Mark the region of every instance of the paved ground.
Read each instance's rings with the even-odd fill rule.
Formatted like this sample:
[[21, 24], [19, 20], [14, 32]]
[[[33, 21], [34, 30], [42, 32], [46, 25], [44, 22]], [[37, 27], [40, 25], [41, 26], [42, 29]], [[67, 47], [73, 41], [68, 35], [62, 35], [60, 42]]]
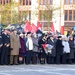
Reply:
[[7, 66], [0, 66], [0, 75], [75, 75], [75, 65], [49, 65], [45, 64], [47, 65], [21, 65]]

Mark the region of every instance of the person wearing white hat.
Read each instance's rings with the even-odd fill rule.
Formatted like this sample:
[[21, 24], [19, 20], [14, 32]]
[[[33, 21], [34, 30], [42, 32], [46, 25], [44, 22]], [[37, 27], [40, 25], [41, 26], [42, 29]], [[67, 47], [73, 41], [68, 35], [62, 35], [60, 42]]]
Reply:
[[64, 36], [63, 39], [62, 43], [64, 47], [63, 49], [63, 53], [62, 62], [64, 64], [66, 64], [68, 59], [69, 59], [70, 50], [69, 41], [68, 43], [68, 38]]
[[23, 64], [24, 63], [23, 58], [24, 60], [24, 55], [26, 52], [25, 42], [24, 38], [24, 34], [21, 33], [20, 36], [20, 43], [21, 47], [19, 51], [19, 64]]

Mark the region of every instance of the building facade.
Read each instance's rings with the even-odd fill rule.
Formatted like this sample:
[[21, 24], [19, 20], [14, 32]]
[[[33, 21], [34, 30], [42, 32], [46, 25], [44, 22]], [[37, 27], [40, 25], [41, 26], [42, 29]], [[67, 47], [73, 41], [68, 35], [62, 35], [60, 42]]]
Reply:
[[[75, 0], [0, 0], [0, 4], [4, 4], [3, 5], [7, 3], [9, 3], [13, 1], [15, 1], [19, 4], [18, 8], [18, 12], [20, 12], [20, 13], [28, 11], [28, 14], [26, 15], [28, 15], [26, 19], [30, 20], [32, 24], [33, 22], [35, 25], [37, 21], [38, 21], [43, 24], [42, 25], [44, 31], [48, 31], [49, 30], [52, 23], [53, 22], [55, 29], [56, 30], [61, 31], [61, 27], [64, 26], [64, 29], [67, 30], [72, 29], [73, 26], [75, 26]], [[49, 8], [48, 10], [48, 7], [52, 7], [53, 9], [52, 14], [51, 12], [52, 17], [53, 18], [49, 20], [41, 15], [43, 14], [42, 11], [46, 11], [47, 9], [47, 11], [51, 9]], [[45, 13], [48, 14], [49, 16], [49, 13]]]

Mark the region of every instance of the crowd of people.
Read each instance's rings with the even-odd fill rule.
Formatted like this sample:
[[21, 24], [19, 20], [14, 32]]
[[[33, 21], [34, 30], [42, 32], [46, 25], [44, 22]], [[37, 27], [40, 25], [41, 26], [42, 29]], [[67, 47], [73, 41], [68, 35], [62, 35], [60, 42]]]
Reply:
[[20, 33], [18, 36], [17, 31], [18, 30], [14, 29], [10, 32], [9, 30], [5, 29], [4, 30], [0, 35], [0, 65], [12, 65], [27, 64], [27, 65], [30, 64], [74, 64], [75, 62], [75, 32], [72, 36], [72, 34], [68, 34], [67, 36], [61, 35], [55, 35], [51, 33], [45, 33], [47, 34], [42, 33], [41, 36], [38, 37], [36, 33], [33, 33], [29, 32], [22, 34], [24, 33]]

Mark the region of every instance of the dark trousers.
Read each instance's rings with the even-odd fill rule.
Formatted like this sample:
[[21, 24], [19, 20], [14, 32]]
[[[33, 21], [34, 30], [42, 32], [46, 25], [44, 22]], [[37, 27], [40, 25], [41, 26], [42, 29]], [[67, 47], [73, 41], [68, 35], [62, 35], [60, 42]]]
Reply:
[[32, 63], [33, 64], [37, 64], [37, 52], [33, 52]]
[[0, 50], [0, 65], [1, 63], [1, 48]]
[[50, 64], [54, 64], [55, 62], [55, 57], [54, 57], [49, 54], [47, 56], [47, 63]]
[[62, 62], [62, 55], [58, 54], [56, 56], [56, 64], [61, 64]]
[[26, 54], [26, 64], [30, 64], [31, 62], [32, 56], [32, 52], [33, 54], [32, 50], [28, 50]]
[[4, 65], [5, 64], [6, 66], [9, 62], [9, 56], [8, 58], [9, 54], [9, 47], [6, 47], [4, 46], [1, 52], [1, 64]]
[[75, 51], [74, 54], [74, 58], [73, 62], [75, 63]]
[[62, 64], [66, 64], [67, 62], [67, 53], [63, 53], [62, 60]]

